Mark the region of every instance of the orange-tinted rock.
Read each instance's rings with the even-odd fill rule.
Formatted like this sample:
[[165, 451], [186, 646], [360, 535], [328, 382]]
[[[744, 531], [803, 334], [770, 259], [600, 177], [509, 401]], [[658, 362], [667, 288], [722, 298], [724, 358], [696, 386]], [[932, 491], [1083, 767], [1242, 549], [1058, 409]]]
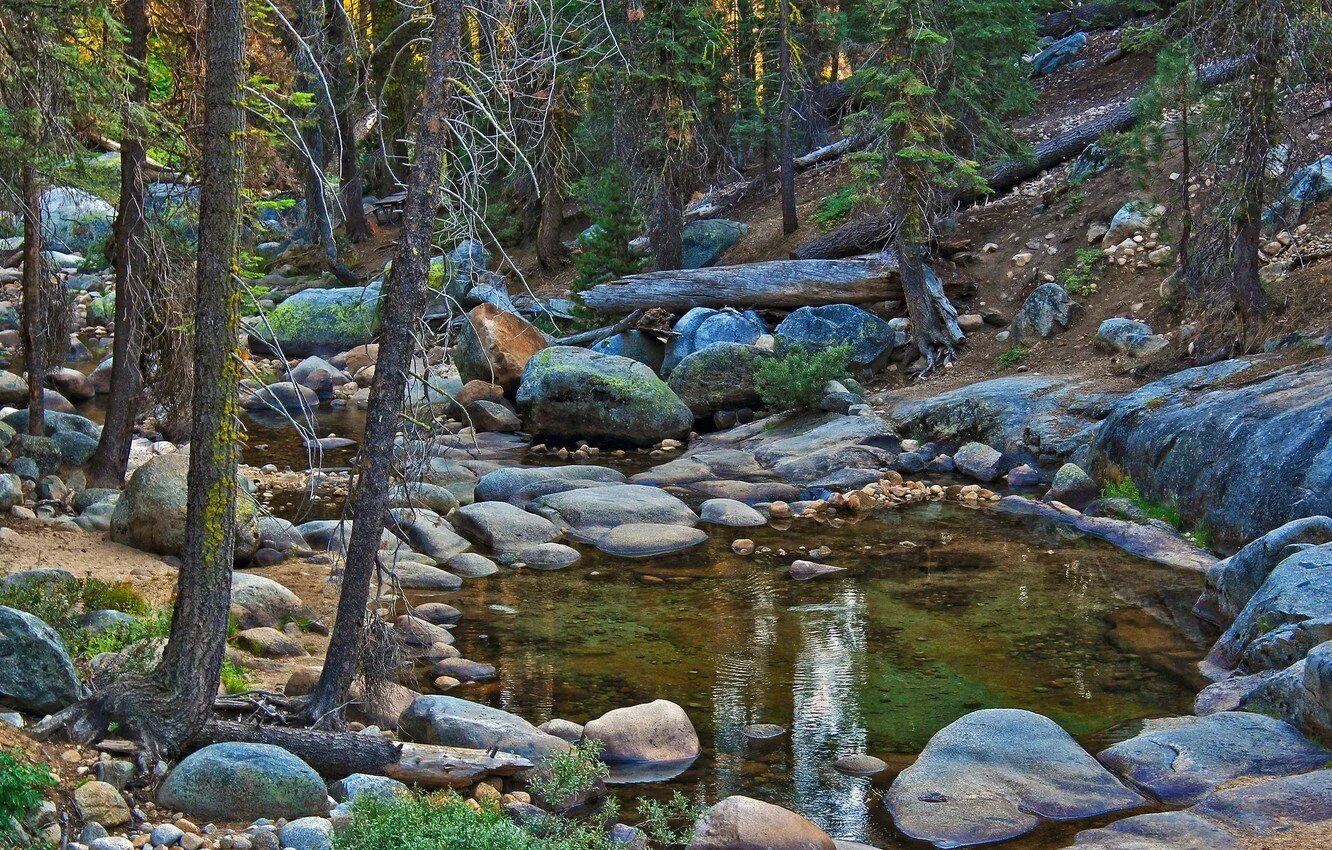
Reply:
[[463, 325], [457, 344], [453, 348], [454, 362], [463, 381], [481, 381], [501, 385], [507, 393], [516, 390], [526, 364], [533, 355], [547, 347], [548, 343], [541, 331], [517, 315], [506, 312], [488, 303], [482, 303], [468, 313], [469, 321]]

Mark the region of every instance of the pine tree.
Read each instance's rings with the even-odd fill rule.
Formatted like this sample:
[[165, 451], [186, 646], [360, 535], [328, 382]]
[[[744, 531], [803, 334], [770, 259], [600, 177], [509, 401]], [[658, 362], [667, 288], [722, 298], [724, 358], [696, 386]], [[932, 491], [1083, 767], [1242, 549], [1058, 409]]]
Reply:
[[584, 202], [593, 213], [593, 224], [579, 237], [578, 244], [582, 251], [574, 259], [577, 275], [570, 286], [575, 295], [592, 287], [642, 270], [643, 259], [630, 248], [630, 243], [641, 232], [642, 222], [632, 202], [623, 172], [618, 166], [612, 165], [606, 169], [593, 186]]

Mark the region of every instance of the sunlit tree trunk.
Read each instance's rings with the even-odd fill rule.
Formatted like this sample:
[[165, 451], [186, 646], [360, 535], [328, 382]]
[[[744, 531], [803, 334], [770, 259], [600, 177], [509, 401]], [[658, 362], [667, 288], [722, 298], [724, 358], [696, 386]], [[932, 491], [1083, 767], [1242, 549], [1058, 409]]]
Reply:
[[45, 272], [42, 255], [43, 247], [40, 206], [41, 190], [36, 168], [28, 163], [22, 167], [22, 185], [24, 212], [23, 307], [23, 323], [28, 392], [28, 434], [45, 435], [43, 397], [47, 364], [47, 343], [44, 324], [47, 316], [43, 291]]

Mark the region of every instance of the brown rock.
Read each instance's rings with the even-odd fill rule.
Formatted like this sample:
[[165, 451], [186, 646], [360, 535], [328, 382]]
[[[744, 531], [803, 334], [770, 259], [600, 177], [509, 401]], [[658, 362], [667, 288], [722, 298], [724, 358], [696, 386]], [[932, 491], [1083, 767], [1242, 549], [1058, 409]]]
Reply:
[[377, 360], [380, 346], [376, 343], [371, 343], [356, 347], [344, 353], [341, 357], [343, 364], [333, 364], [340, 365], [350, 374], [354, 375], [361, 370], [374, 364]]
[[482, 380], [471, 380], [466, 383], [456, 396], [456, 401], [461, 405], [465, 406], [476, 401], [482, 401], [501, 402], [504, 397], [504, 390], [501, 386]]
[[287, 658], [304, 656], [308, 654], [298, 642], [282, 632], [269, 627], [259, 627], [242, 631], [236, 634], [237, 645], [251, 654], [266, 658]]
[[546, 338], [537, 328], [518, 316], [507, 312], [487, 303], [482, 303], [470, 311], [453, 352], [454, 362], [464, 381], [478, 380], [498, 384], [507, 392], [515, 392], [527, 362], [533, 355], [547, 346]]
[[775, 805], [735, 794], [722, 800], [710, 808], [696, 824], [694, 837], [687, 850], [836, 850], [832, 839], [814, 824], [800, 815]]
[[114, 786], [102, 781], [92, 781], [79, 786], [74, 792], [74, 803], [79, 815], [85, 821], [95, 822], [105, 827], [113, 827], [128, 823], [130, 819], [130, 810], [124, 799]]

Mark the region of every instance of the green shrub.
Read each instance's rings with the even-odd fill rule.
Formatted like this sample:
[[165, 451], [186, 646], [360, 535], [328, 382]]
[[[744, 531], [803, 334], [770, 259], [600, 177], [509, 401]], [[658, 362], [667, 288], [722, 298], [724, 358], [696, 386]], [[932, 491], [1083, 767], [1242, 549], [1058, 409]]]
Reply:
[[596, 285], [641, 271], [644, 260], [633, 252], [629, 244], [642, 230], [642, 222], [631, 201], [627, 179], [619, 168], [609, 168], [592, 186], [585, 200], [592, 215], [592, 225], [578, 237], [577, 244], [580, 249], [573, 260], [577, 273], [570, 286], [577, 301], [582, 292]]
[[651, 841], [662, 846], [683, 846], [689, 844], [694, 835], [694, 826], [706, 810], [707, 806], [693, 803], [680, 791], [676, 790], [669, 801], [663, 803], [648, 799], [640, 799], [638, 809], [642, 819], [638, 825]]
[[229, 694], [244, 693], [252, 688], [246, 671], [243, 665], [228, 659], [223, 664], [221, 671], [221, 683], [225, 692]]
[[157, 610], [136, 618], [134, 622], [96, 632], [81, 628], [71, 622], [56, 628], [65, 643], [72, 659], [77, 662], [88, 661], [104, 653], [119, 652], [137, 644], [142, 644], [143, 652], [130, 652], [121, 668], [121, 672], [128, 670], [145, 671], [156, 657], [149, 640], [169, 637], [172, 617], [169, 610]]
[[600, 742], [588, 740], [581, 743], [566, 753], [559, 753], [547, 759], [534, 774], [530, 782], [533, 796], [559, 809], [563, 808], [585, 796], [602, 780], [609, 776], [609, 768], [599, 759], [603, 748]]
[[540, 829], [547, 837], [538, 838], [495, 808], [485, 808], [478, 812], [454, 793], [431, 797], [416, 794], [386, 799], [363, 794], [353, 801], [351, 823], [334, 834], [335, 850], [517, 850], [610, 850], [610, 843], [601, 830], [552, 817], [550, 825], [540, 824]]
[[1103, 486], [1102, 498], [1120, 498], [1130, 501], [1150, 517], [1163, 521], [1177, 528], [1181, 526], [1181, 518], [1178, 508], [1174, 503], [1156, 504], [1143, 495], [1133, 479], [1125, 475], [1117, 478], [1113, 477], [1108, 478]]
[[824, 231], [831, 230], [844, 222], [853, 211], [858, 198], [858, 188], [854, 183], [843, 187], [834, 193], [821, 199], [811, 215], [811, 219]]
[[1029, 350], [1021, 345], [1011, 347], [1000, 354], [998, 358], [998, 364], [1001, 369], [1008, 369], [1017, 365], [1025, 359], [1029, 355]]
[[1105, 258], [1105, 252], [1098, 248], [1084, 248], [1076, 251], [1073, 265], [1064, 268], [1058, 275], [1058, 281], [1069, 294], [1086, 298], [1096, 290], [1096, 281]]
[[114, 610], [135, 616], [145, 616], [151, 611], [146, 599], [128, 582], [124, 581], [108, 583], [89, 576], [83, 581], [79, 599], [85, 611], [104, 610]]
[[849, 375], [848, 367], [851, 350], [848, 344], [839, 344], [823, 350], [818, 350], [803, 346], [791, 346], [783, 349], [777, 357], [764, 358], [755, 374], [755, 387], [764, 405], [775, 410], [800, 410], [815, 408], [822, 399], [824, 386], [830, 381], [844, 378]]
[[0, 749], [0, 847], [19, 847], [19, 833], [15, 825], [24, 819], [27, 813], [42, 803], [45, 791], [55, 787], [56, 781], [50, 770], [43, 764], [30, 762], [20, 754]]

